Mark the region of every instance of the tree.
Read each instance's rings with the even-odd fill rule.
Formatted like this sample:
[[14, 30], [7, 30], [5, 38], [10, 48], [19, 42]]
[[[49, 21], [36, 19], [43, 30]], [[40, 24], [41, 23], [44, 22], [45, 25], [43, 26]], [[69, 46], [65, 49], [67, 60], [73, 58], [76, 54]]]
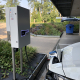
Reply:
[[34, 6], [38, 13], [39, 11], [40, 14], [40, 18], [41, 16], [41, 11], [39, 10], [41, 10], [40, 6], [41, 8], [41, 3], [39, 1], [35, 0], [28, 0], [29, 4], [33, 10]]
[[35, 8], [35, 6], [32, 13], [32, 17], [34, 20], [34, 24], [35, 22], [35, 18], [36, 20], [38, 16], [37, 11]]
[[5, 5], [0, 5], [0, 20], [3, 19], [5, 19], [4, 15], [6, 15], [2, 12], [4, 12], [4, 8], [3, 10], [4, 6]]
[[7, 0], [6, 7], [14, 7], [18, 5], [19, 5], [20, 2], [17, 0], [15, 0], [15, 3], [13, 5], [13, 0]]
[[[50, 0], [40, 0], [42, 1], [38, 0], [28, 0], [29, 4], [30, 6], [31, 4], [31, 8], [34, 9], [34, 8], [35, 6], [35, 10], [33, 10], [32, 15], [33, 14], [32, 16], [36, 15], [37, 13], [38, 15], [38, 17], [36, 18], [34, 18], [38, 20], [40, 14], [40, 16], [42, 21], [45, 22], [49, 21], [53, 21], [58, 15], [59, 14], [57, 9], [56, 8], [52, 3]], [[35, 11], [36, 9], [36, 12], [33, 12]], [[34, 14], [34, 13], [35, 13], [36, 14]], [[33, 18], [34, 17], [32, 17], [32, 18]]]
[[43, 22], [47, 22], [48, 20], [49, 18], [50, 20], [49, 8], [49, 3], [48, 2], [44, 2], [42, 12], [42, 20]]
[[54, 21], [56, 17], [60, 16], [59, 15], [58, 11], [54, 5], [53, 4], [53, 9], [51, 10], [50, 15], [51, 21]]

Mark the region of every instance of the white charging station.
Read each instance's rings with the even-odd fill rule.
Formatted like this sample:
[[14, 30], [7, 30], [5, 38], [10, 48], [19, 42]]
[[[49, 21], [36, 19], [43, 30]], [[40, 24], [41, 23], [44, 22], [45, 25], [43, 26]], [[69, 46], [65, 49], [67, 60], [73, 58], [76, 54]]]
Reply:
[[[11, 38], [11, 43], [12, 51], [12, 55], [13, 69], [13, 80], [16, 80], [15, 65], [15, 57], [14, 48], [20, 48], [20, 61], [21, 73], [22, 71], [22, 47], [24, 47], [25, 45], [25, 49], [26, 51], [26, 45], [30, 44], [30, 14], [29, 10], [19, 6], [15, 7], [8, 7], [4, 8], [6, 9], [6, 24], [7, 32], [10, 32]], [[27, 58], [28, 60], [27, 51], [26, 53]]]
[[10, 31], [11, 37], [11, 47], [16, 48], [21, 48], [29, 44], [30, 42], [30, 13], [28, 9], [23, 8], [19, 6], [15, 7], [7, 7], [6, 10], [6, 19], [7, 31]]

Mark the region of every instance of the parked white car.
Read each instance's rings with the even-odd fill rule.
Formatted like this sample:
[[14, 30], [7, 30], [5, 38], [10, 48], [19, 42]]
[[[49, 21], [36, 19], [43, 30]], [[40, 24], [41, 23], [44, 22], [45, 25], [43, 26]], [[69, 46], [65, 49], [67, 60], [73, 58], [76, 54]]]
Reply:
[[[56, 50], [57, 54], [56, 52], [57, 56], [51, 57], [49, 64], [49, 71], [50, 75], [48, 74], [46, 75], [48, 75], [46, 79], [51, 80], [59, 80], [59, 77], [63, 79], [64, 80], [80, 80], [80, 42], [76, 43], [75, 43], [66, 47], [61, 49], [58, 47]], [[51, 77], [51, 79], [48, 79], [48, 77]], [[55, 54], [50, 54], [53, 55]]]

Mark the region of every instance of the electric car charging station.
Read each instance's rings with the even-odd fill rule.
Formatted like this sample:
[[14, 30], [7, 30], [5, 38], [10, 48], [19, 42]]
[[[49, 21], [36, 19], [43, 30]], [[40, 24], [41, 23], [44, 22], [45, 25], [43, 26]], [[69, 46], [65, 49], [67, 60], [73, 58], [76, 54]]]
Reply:
[[[10, 32], [10, 36], [9, 37], [11, 36], [11, 40], [12, 54], [13, 69], [13, 80], [16, 80], [15, 69], [15, 58], [14, 47], [15, 49], [18, 48], [20, 49], [20, 61], [21, 73], [23, 71], [22, 68], [23, 68], [22, 65], [22, 47], [24, 47], [24, 45], [26, 50], [26, 46], [26, 45], [30, 44], [30, 14], [29, 10], [19, 6], [15, 7], [6, 7], [6, 20], [7, 28], [7, 32]], [[27, 53], [26, 54], [27, 56]]]
[[10, 7], [8, 8], [7, 6], [6, 10], [6, 14], [9, 15], [5, 18], [9, 20], [6, 20], [7, 22], [8, 27], [7, 25], [7, 31], [10, 31], [11, 37], [11, 47], [16, 48], [21, 48], [26, 45], [30, 43], [30, 14], [28, 9], [25, 9], [19, 6], [15, 7]]

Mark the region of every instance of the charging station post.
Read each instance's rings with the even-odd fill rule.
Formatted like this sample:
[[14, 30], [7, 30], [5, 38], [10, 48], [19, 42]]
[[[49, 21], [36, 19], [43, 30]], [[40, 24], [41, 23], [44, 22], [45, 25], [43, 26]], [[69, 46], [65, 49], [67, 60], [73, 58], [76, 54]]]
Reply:
[[23, 71], [23, 65], [22, 67], [23, 63], [22, 65], [23, 60], [22, 49], [21, 47], [20, 52], [20, 64], [21, 74]]
[[13, 80], [16, 80], [15, 68], [15, 57], [14, 48], [12, 48], [12, 57], [13, 69]]
[[[6, 7], [6, 21], [7, 31], [10, 31], [11, 40], [12, 54], [13, 69], [13, 80], [16, 80], [15, 63], [15, 55], [14, 48], [19, 48], [20, 50], [20, 63], [21, 73], [23, 71], [22, 66], [23, 68], [22, 63], [22, 58], [23, 60], [22, 53], [22, 47], [24, 47], [26, 45], [30, 44], [30, 11], [29, 10], [19, 6], [15, 7]], [[27, 52], [26, 53], [27, 55]], [[28, 60], [28, 57], [27, 58]]]

